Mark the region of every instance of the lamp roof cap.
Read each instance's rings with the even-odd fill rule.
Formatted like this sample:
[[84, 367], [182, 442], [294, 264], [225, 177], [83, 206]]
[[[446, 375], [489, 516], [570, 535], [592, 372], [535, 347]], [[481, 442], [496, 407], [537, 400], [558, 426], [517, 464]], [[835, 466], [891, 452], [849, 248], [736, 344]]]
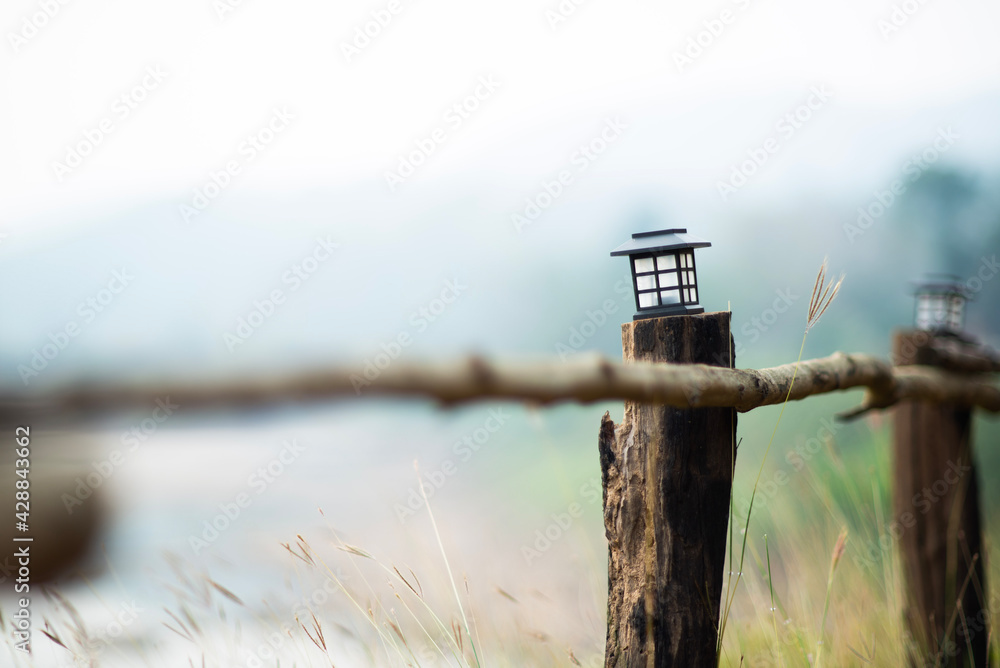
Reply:
[[641, 253], [694, 248], [711, 247], [711, 243], [698, 237], [688, 234], [686, 228], [672, 228], [663, 230], [633, 233], [631, 239], [611, 252], [611, 256], [632, 255]]
[[915, 294], [944, 295], [959, 296], [967, 300], [971, 300], [972, 294], [969, 288], [959, 280], [957, 276], [950, 274], [928, 274], [922, 279], [912, 281]]

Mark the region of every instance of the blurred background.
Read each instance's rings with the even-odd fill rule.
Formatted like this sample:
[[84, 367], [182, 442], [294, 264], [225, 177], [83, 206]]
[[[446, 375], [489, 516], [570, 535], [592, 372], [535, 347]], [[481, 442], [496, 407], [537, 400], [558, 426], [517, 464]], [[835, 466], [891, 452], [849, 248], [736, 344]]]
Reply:
[[[635, 312], [624, 260], [607, 254], [636, 231], [682, 226], [714, 245], [698, 253], [701, 302], [708, 311], [732, 309], [738, 367], [759, 368], [795, 361], [815, 271], [824, 259], [847, 277], [836, 301], [806, 341], [805, 359], [842, 351], [888, 355], [891, 330], [913, 323], [912, 281], [928, 272], [954, 273], [974, 291], [966, 328], [983, 343], [1000, 347], [1000, 158], [1000, 9], [994, 3], [723, 1], [697, 5], [548, 1], [483, 6], [446, 0], [341, 3], [196, 0], [155, 3], [9, 1], [0, 12], [5, 44], [0, 54], [0, 392], [41, 393], [75, 382], [148, 379], [193, 380], [400, 359], [448, 358], [467, 353], [565, 358], [591, 351], [620, 358], [620, 326]], [[33, 423], [35, 472], [52, 477], [58, 522], [101, 526], [86, 560], [68, 570], [37, 604], [34, 664], [10, 650], [13, 665], [262, 665], [324, 665], [322, 655], [341, 665], [458, 665], [435, 628], [424, 638], [384, 584], [393, 566], [419, 577], [445, 629], [471, 610], [484, 665], [601, 665], [606, 572], [596, 434], [604, 410], [620, 420], [621, 403], [547, 408], [485, 404], [444, 411], [424, 402], [352, 401], [233, 414], [188, 413], [165, 397], [147, 411]], [[789, 406], [761, 481], [785, 471], [750, 524], [750, 549], [764, 559], [764, 533], [783, 606], [779, 620], [803, 665], [820, 634], [829, 553], [842, 526], [849, 526], [848, 557], [864, 554], [888, 512], [888, 430], [882, 415], [840, 427], [801, 471], [785, 455], [819, 433], [826, 418], [859, 402], [859, 392]], [[840, 650], [899, 642], [899, 595], [891, 552], [871, 563], [846, 559], [826, 627]], [[735, 604], [723, 664], [772, 665], [766, 582], [748, 571]], [[735, 506], [743, 509], [777, 416], [771, 407], [741, 416]], [[977, 421], [976, 446], [983, 472], [998, 466], [996, 420]], [[984, 518], [995, 529], [1000, 488], [986, 475], [981, 481]], [[301, 539], [328, 561], [297, 558]], [[396, 619], [415, 650], [406, 650], [386, 620]], [[442, 546], [467, 610], [455, 603]], [[441, 543], [419, 492], [421, 479], [427, 488]], [[574, 503], [583, 510], [567, 527], [560, 519]], [[895, 665], [896, 656], [881, 648], [875, 665]], [[4, 583], [0, 611], [13, 601]]]

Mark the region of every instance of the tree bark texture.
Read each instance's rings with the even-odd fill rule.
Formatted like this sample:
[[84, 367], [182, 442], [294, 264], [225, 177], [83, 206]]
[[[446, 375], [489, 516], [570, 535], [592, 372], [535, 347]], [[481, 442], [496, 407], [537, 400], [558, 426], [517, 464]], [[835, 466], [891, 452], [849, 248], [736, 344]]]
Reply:
[[[606, 413], [600, 426], [599, 447], [604, 489], [604, 514], [609, 557], [609, 589], [606, 664], [608, 668], [659, 667], [694, 668], [716, 666], [716, 647], [727, 540], [727, 528], [736, 439], [736, 410], [723, 407], [682, 409], [664, 405], [626, 401], [623, 421], [616, 426]], [[733, 365], [729, 312], [634, 321], [623, 325], [623, 355], [625, 362]]]

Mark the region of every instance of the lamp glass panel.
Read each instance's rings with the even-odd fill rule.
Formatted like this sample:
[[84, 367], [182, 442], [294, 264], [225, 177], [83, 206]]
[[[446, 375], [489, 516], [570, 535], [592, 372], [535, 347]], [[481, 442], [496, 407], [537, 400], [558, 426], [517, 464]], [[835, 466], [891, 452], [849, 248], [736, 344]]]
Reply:
[[932, 310], [932, 306], [931, 297], [928, 295], [920, 295], [918, 298], [918, 310], [925, 313], [929, 314]]
[[655, 291], [650, 293], [639, 293], [639, 304], [640, 308], [645, 308], [652, 307], [657, 305], [656, 300], [656, 295]]
[[932, 317], [934, 324], [939, 326], [946, 323], [948, 310], [945, 295], [934, 295], [932, 299]]
[[676, 256], [673, 254], [668, 254], [666, 255], [661, 255], [657, 257], [657, 266], [658, 270], [667, 270], [676, 268]]
[[679, 291], [675, 289], [672, 290], [664, 290], [660, 292], [661, 303], [664, 305], [671, 304], [680, 304], [680, 298]]
[[683, 269], [684, 268], [688, 267], [688, 256], [686, 253], [682, 253], [679, 255], [680, 261], [680, 265]]
[[676, 287], [678, 286], [678, 276], [676, 272], [672, 272], [668, 273], [662, 273], [658, 274], [659, 280], [659, 287], [663, 288]]
[[655, 276], [651, 274], [644, 276], [636, 276], [637, 288], [640, 290], [654, 289], [657, 287], [655, 283]]
[[952, 328], [956, 330], [961, 329], [964, 303], [961, 297], [953, 296], [950, 303], [950, 309], [949, 322]]
[[932, 322], [931, 318], [932, 312], [932, 307], [926, 295], [919, 295], [918, 300], [916, 318], [916, 326], [920, 329], [930, 329]]
[[650, 272], [654, 271], [654, 265], [653, 258], [649, 257], [644, 258], [636, 258], [634, 261], [635, 272], [638, 273]]
[[690, 290], [691, 296], [690, 303], [694, 304], [698, 304], [698, 292], [696, 287], [692, 287]]

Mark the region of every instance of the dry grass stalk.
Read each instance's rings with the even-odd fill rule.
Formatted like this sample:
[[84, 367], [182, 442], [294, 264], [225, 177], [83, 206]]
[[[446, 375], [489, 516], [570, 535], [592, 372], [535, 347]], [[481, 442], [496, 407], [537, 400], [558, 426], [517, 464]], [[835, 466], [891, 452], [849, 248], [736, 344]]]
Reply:
[[811, 296], [807, 317], [806, 331], [808, 332], [819, 320], [836, 297], [844, 279], [843, 273], [836, 283], [826, 283], [827, 262], [825, 258], [816, 278]]

